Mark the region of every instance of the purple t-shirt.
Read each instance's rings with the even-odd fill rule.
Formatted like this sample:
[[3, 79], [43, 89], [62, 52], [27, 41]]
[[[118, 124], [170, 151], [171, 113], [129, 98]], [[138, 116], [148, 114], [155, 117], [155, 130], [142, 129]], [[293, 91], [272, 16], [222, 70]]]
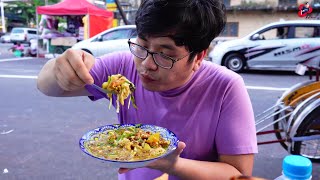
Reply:
[[[96, 59], [96, 63], [90, 72], [94, 79], [95, 84], [100, 85], [107, 80], [107, 76], [115, 74], [122, 74], [136, 85], [136, 89], [134, 93], [138, 109], [131, 107], [127, 110], [127, 99], [125, 105], [120, 107], [120, 111], [118, 117], [120, 123], [139, 123], [152, 124], [167, 128], [175, 133], [181, 141], [186, 142], [186, 147], [180, 157], [196, 160], [205, 161], [217, 161], [218, 154], [232, 155], [241, 154], [257, 153], [257, 147], [256, 132], [252, 107], [249, 97], [242, 78], [237, 74], [221, 66], [205, 61], [203, 61], [199, 69], [186, 84], [178, 88], [162, 92], [154, 92], [144, 89], [140, 80], [134, 64], [133, 57], [130, 52], [119, 52], [106, 55]], [[127, 180], [146, 179], [153, 179], [160, 176], [162, 172], [146, 168], [139, 168], [124, 174], [119, 175], [119, 179]], [[96, 100], [103, 97], [100, 93], [88, 86], [87, 90], [92, 94], [91, 99]], [[175, 177], [170, 176], [170, 179], [175, 179]], [[115, 107], [115, 100], [112, 105]]]

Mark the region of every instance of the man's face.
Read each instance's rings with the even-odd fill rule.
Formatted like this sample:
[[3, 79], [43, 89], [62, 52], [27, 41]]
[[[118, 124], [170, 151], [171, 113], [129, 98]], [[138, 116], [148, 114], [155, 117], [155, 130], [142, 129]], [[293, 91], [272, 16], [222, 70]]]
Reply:
[[164, 91], [176, 88], [181, 86], [187, 82], [191, 77], [194, 72], [200, 64], [202, 60], [197, 60], [190, 62], [188, 62], [190, 52], [183, 46], [176, 46], [173, 40], [168, 37], [149, 37], [145, 39], [137, 38], [136, 43], [146, 48], [151, 52], [162, 53], [175, 59], [178, 59], [182, 57], [187, 56], [186, 57], [176, 62], [171, 69], [165, 69], [161, 67], [157, 66], [153, 59], [152, 55], [149, 54], [145, 60], [140, 59], [134, 56], [134, 61], [140, 78], [143, 86], [148, 90], [153, 91]]

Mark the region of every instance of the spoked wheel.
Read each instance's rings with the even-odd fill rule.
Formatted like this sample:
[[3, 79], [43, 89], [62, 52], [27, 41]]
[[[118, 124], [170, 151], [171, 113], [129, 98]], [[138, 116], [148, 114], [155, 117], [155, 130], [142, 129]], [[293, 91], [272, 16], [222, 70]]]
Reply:
[[[306, 137], [315, 136], [320, 136], [320, 110], [320, 106], [319, 106], [310, 113], [303, 121], [298, 128], [295, 137], [299, 137], [302, 136]], [[320, 137], [319, 138], [310, 140], [296, 141], [294, 145], [292, 153], [304, 156], [315, 162], [320, 162]]]
[[244, 68], [245, 64], [244, 61], [244, 57], [239, 54], [235, 53], [234, 53], [232, 54], [231, 54], [226, 57], [224, 65], [229, 69], [235, 72], [241, 72]]
[[65, 51], [63, 47], [58, 46], [54, 49], [54, 53], [57, 54], [61, 54]]
[[[273, 126], [274, 126], [274, 130], [279, 130], [275, 132], [275, 135], [278, 140], [281, 140], [287, 138], [287, 135], [285, 130], [288, 119], [286, 119], [288, 118], [284, 119], [275, 123]], [[280, 141], [281, 146], [286, 150], [288, 150], [289, 142], [285, 141]], [[274, 117], [274, 121], [275, 121], [280, 118], [284, 116], [286, 114], [283, 112], [279, 114], [276, 114]]]

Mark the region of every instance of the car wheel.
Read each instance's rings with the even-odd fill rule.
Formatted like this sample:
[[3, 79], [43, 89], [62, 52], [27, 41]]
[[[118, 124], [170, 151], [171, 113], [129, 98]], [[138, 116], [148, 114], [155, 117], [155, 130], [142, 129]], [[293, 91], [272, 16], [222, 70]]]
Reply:
[[243, 56], [240, 55], [240, 54], [232, 53], [234, 54], [229, 54], [226, 58], [224, 64], [227, 68], [235, 72], [240, 72], [244, 69], [245, 63], [244, 65], [244, 60]]

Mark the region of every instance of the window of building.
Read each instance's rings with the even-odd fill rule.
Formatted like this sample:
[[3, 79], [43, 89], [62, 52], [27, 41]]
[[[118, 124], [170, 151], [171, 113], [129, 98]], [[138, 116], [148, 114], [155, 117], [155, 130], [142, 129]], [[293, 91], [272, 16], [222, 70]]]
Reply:
[[223, 0], [224, 5], [227, 7], [231, 6], [230, 5], [230, 0]]
[[237, 22], [227, 22], [225, 27], [223, 31], [220, 36], [227, 37], [238, 37], [239, 23]]
[[314, 0], [313, 2], [313, 6], [317, 7], [318, 6], [320, 5], [320, 0]]
[[297, 0], [279, 0], [279, 5], [297, 5]]

